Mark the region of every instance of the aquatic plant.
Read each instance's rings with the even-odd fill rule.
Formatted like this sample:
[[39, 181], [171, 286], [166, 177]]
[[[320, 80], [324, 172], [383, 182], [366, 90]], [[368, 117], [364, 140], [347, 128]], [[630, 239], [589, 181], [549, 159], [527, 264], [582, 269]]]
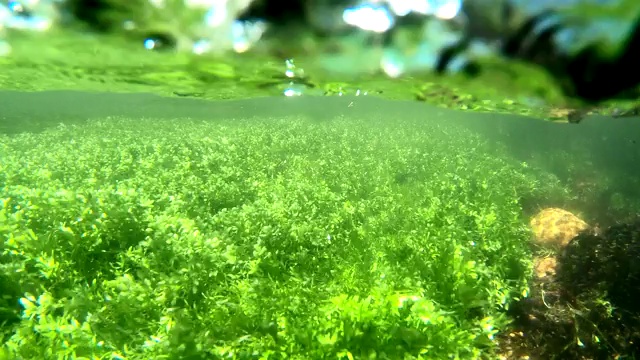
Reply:
[[518, 199], [541, 191], [534, 172], [463, 128], [445, 122], [339, 118], [325, 121], [288, 117], [215, 121], [134, 119], [109, 119], [0, 138], [3, 160], [0, 166], [0, 234], [3, 240], [1, 260], [3, 356], [11, 358], [50, 358], [205, 359], [229, 357], [252, 359], [283, 358], [490, 358], [496, 351], [495, 335], [509, 324], [504, 312], [513, 299], [525, 295], [530, 271], [529, 236]]

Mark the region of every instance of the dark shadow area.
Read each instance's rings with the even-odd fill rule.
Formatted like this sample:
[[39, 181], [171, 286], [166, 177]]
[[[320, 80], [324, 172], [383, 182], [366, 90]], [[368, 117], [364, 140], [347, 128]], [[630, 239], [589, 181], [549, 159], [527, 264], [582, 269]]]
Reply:
[[530, 296], [511, 307], [510, 312], [515, 320], [513, 334], [522, 334], [504, 339], [516, 356], [528, 355], [532, 359], [634, 359], [640, 356], [640, 263], [640, 217], [632, 222], [614, 225], [599, 233], [585, 232], [575, 237], [558, 258], [557, 275], [537, 280], [532, 284]]

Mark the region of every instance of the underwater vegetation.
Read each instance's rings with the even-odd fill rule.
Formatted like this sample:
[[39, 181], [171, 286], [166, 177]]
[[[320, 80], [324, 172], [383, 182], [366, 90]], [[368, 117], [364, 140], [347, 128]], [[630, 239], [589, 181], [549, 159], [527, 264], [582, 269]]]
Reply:
[[[218, 18], [206, 2], [159, 1], [39, 1], [0, 1], [0, 88], [24, 90], [100, 90], [111, 94], [0, 93], [0, 359], [355, 359], [638, 358], [638, 233], [640, 178], [637, 129], [610, 117], [604, 122], [583, 121], [587, 114], [638, 116], [638, 53], [632, 51], [640, 38], [637, 2], [625, 1], [626, 11], [587, 0], [589, 11], [604, 22], [582, 21], [571, 6], [529, 9], [520, 1], [466, 1], [455, 19], [416, 16], [380, 35], [364, 29], [366, 22], [329, 36], [293, 26], [266, 32], [266, 23], [247, 15], [266, 2], [209, 2], [229, 15]], [[573, 123], [522, 127], [519, 116], [502, 117], [497, 113], [520, 114]], [[427, 102], [439, 106], [418, 108], [398, 102], [392, 110], [382, 98]], [[570, 97], [596, 103], [618, 94], [631, 102], [587, 105]], [[499, 46], [476, 53], [476, 40], [487, 40]], [[347, 8], [335, 2], [338, 15], [372, 7]], [[617, 31], [602, 33], [600, 25], [618, 25]], [[247, 102], [204, 100], [260, 98]], [[149, 97], [131, 92], [152, 92], [166, 97]], [[294, 106], [285, 95], [303, 99]]]
[[[637, 250], [638, 177], [629, 165], [638, 161], [632, 122], [588, 119], [579, 126], [505, 117], [480, 122], [480, 115], [395, 102], [342, 98], [301, 99], [269, 98], [240, 102], [213, 102], [175, 99], [157, 104], [161, 97], [58, 92], [25, 94], [5, 92], [3, 108], [10, 123], [26, 118], [22, 131], [13, 124], [0, 138], [0, 288], [1, 357], [9, 359], [212, 359], [321, 358], [360, 359], [494, 359], [524, 355], [535, 358], [570, 355], [579, 358], [636, 354], [637, 310], [633, 305]], [[70, 107], [69, 100], [81, 101], [85, 107]]]
[[510, 324], [505, 310], [514, 299], [526, 295], [530, 266], [529, 232], [522, 218], [519, 196], [536, 196], [560, 187], [549, 174], [528, 168], [460, 126], [436, 121], [337, 118], [328, 122], [291, 117], [216, 121], [113, 118], [0, 137], [3, 161], [0, 167], [0, 233], [2, 237], [1, 281], [4, 295], [1, 305], [4, 356], [10, 358], [125, 358], [129, 359], [294, 358], [491, 358], [498, 350], [495, 336]]

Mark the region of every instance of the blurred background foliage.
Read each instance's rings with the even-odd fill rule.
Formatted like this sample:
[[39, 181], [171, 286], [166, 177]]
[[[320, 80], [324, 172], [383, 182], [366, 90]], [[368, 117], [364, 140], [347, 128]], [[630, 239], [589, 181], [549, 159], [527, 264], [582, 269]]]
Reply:
[[[226, 56], [248, 52], [251, 59], [304, 59], [305, 72], [288, 61], [284, 76], [298, 81], [285, 95], [312, 93], [315, 88], [331, 93], [343, 91], [340, 84], [334, 84], [337, 77], [351, 83], [357, 77], [379, 75], [388, 79], [430, 79], [433, 74], [460, 74], [486, 82], [483, 73], [496, 74], [496, 68], [502, 69], [502, 77], [517, 78], [513, 73], [523, 73], [534, 93], [550, 81], [537, 73], [522, 72], [519, 64], [524, 63], [544, 70], [565, 97], [588, 103], [599, 103], [613, 98], [638, 99], [640, 75], [636, 68], [640, 63], [639, 40], [640, 2], [632, 0], [565, 0], [559, 1], [487, 0], [294, 0], [285, 2], [268, 0], [3, 0], [0, 4], [0, 40], [0, 53], [9, 56], [20, 38], [12, 40], [10, 35], [31, 30], [44, 31], [63, 28], [80, 29], [82, 33], [119, 35], [144, 49], [210, 56]], [[272, 77], [271, 68], [253, 65], [265, 81]], [[216, 77], [233, 77], [233, 73], [223, 67], [213, 72]], [[330, 73], [334, 81], [318, 81], [320, 73]], [[551, 94], [540, 96], [545, 101], [555, 99], [554, 90], [548, 89]], [[420, 90], [413, 96], [421, 99], [426, 93]], [[502, 78], [495, 86], [508, 87]], [[504, 61], [509, 63], [510, 72], [504, 69]], [[308, 80], [310, 72], [317, 81]]]

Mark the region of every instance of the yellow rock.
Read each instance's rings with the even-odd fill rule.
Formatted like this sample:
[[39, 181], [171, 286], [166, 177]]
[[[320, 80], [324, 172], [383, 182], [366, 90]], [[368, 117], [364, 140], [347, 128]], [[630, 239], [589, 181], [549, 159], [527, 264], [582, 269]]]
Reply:
[[558, 208], [548, 208], [543, 210], [531, 219], [530, 226], [534, 233], [534, 242], [543, 246], [562, 247], [566, 246], [578, 233], [589, 228], [589, 225], [584, 221], [568, 211]]
[[540, 279], [551, 277], [554, 277], [556, 274], [557, 265], [557, 261], [555, 257], [548, 256], [548, 257], [539, 258], [534, 258], [534, 273], [537, 278]]

